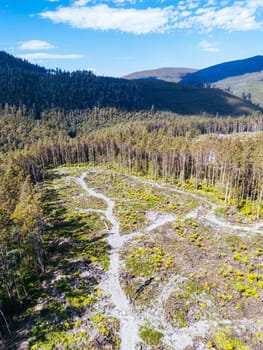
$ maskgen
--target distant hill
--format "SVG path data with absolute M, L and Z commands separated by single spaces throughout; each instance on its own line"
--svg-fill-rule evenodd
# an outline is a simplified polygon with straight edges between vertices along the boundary
M 244 75 L 245 74 L 259 72 L 263 70 L 263 56 L 257 56 L 249 58 L 240 60 L 227 62 L 215 65 L 198 71 L 193 73 L 189 74 L 182 79 L 181 78 L 180 84 L 189 85 L 198 85 L 209 84 L 217 82 L 227 78 Z
M 245 74 L 240 76 L 230 77 L 219 81 L 212 84 L 212 86 L 230 92 L 235 95 L 251 101 L 255 104 L 259 105 L 263 108 L 263 70 L 262 72 L 258 72 Z
M 122 78 L 127 79 L 158 79 L 166 81 L 174 82 L 178 82 L 188 75 L 188 74 L 193 73 L 197 71 L 196 69 L 188 68 L 177 68 L 168 67 L 164 68 L 161 68 L 149 70 L 135 72 L 127 75 Z
M 173 83 L 160 80 L 130 80 L 96 76 L 91 72 L 87 71 L 65 72 L 58 70 L 48 70 L 14 57 L 4 52 L 0 52 L 0 106 L 11 105 L 29 109 L 31 114 L 38 118 L 43 110 L 47 108 L 57 108 L 66 110 L 87 109 L 95 107 L 112 107 L 124 110 L 138 110 L 156 108 L 154 109 L 171 111 L 180 114 L 198 114 L 203 113 L 225 115 L 235 115 L 250 114 L 261 109 L 249 102 L 233 96 L 218 89 L 206 89 L 198 87 L 188 87 Z

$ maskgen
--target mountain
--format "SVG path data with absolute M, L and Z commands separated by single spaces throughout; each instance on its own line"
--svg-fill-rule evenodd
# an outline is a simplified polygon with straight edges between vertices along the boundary
M 209 84 L 217 82 L 227 78 L 244 75 L 245 74 L 259 72 L 263 70 L 263 56 L 256 56 L 249 58 L 245 59 L 226 62 L 212 66 L 187 75 L 180 82 L 180 84 L 189 85 L 196 85 Z
M 172 111 L 181 114 L 196 114 L 203 113 L 225 115 L 233 115 L 250 114 L 261 109 L 249 102 L 233 96 L 218 89 L 206 89 L 198 87 L 188 87 L 173 83 L 160 80 L 130 80 L 95 76 L 92 72 L 86 71 L 65 72 L 60 70 L 50 70 L 34 65 L 0 51 L 0 106 L 6 104 L 29 109 L 31 113 L 38 118 L 43 110 L 49 108 L 57 108 L 66 110 L 79 109 L 87 109 L 95 107 L 113 107 L 125 110 L 132 110 L 151 109 L 154 105 L 155 109 Z
M 140 71 L 129 74 L 123 77 L 123 78 L 128 79 L 158 79 L 166 81 L 174 82 L 178 82 L 188 75 L 188 74 L 193 73 L 197 71 L 196 69 L 188 68 L 177 68 L 167 67 L 165 68 L 161 68 L 150 70 Z

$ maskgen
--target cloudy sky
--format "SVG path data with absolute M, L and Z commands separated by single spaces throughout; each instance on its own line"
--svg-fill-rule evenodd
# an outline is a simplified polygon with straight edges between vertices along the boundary
M 58 67 L 67 70 L 90 69 L 99 75 L 121 76 L 135 71 L 163 67 L 183 67 L 200 68 L 227 61 L 263 54 L 263 0 L 189 0 L 181 1 L 159 0 L 155 1 L 129 0 L 0 0 L 0 49 L 38 64 L 50 68 Z

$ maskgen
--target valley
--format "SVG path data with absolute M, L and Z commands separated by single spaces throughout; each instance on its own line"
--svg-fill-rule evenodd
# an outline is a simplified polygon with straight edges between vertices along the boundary
M 97 76 L 90 71 L 65 72 L 43 68 L 0 51 L 0 350 L 209 350 L 261 350 L 263 346 L 262 301 L 263 297 L 263 119 L 261 107 L 254 104 L 248 96 L 236 97 L 228 91 L 153 79 L 131 80 Z M 217 66 L 201 71 L 185 69 L 161 69 L 150 72 L 178 80 L 207 74 L 237 83 L 248 69 L 258 83 L 261 56 L 247 60 L 243 67 L 230 62 L 232 76 L 228 77 L 228 63 L 223 64 L 224 72 Z M 207 83 L 219 81 L 208 78 Z

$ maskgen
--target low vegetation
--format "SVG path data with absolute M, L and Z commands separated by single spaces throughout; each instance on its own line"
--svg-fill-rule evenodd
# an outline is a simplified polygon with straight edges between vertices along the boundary
M 178 350 L 187 348 L 180 343 L 180 332 L 186 334 L 195 327 L 188 344 L 202 343 L 208 348 L 221 350 L 236 349 L 261 349 L 263 344 L 262 323 L 260 316 L 260 301 L 263 295 L 262 235 L 242 233 L 241 227 L 230 234 L 227 227 L 221 228 L 203 221 L 201 217 L 212 210 L 206 198 L 175 191 L 173 186 L 160 184 L 101 167 L 89 167 L 86 179 L 88 186 L 115 199 L 115 214 L 121 224 L 121 231 L 128 239 L 121 252 L 122 266 L 121 283 L 130 300 L 140 324 L 139 335 L 141 344 L 153 348 L 173 349 L 172 332 L 178 332 Z M 19 317 L 14 317 L 11 325 L 8 309 L 3 309 L 10 331 L 20 336 L 15 338 L 9 337 L 9 345 L 17 346 L 18 342 L 28 342 L 31 349 L 52 349 L 57 345 L 63 349 L 72 348 L 118 348 L 120 344 L 118 319 L 109 314 L 105 308 L 99 309 L 105 297 L 100 289 L 99 285 L 109 266 L 109 249 L 104 232 L 106 223 L 97 210 L 104 206 L 91 196 L 86 199 L 81 189 L 73 179 L 85 168 L 76 167 L 71 169 L 63 168 L 57 172 L 51 171 L 49 177 L 42 185 L 40 201 L 44 226 L 41 235 L 44 269 L 34 281 L 30 291 L 30 305 L 23 304 Z M 161 217 L 164 223 L 151 228 Z M 141 212 L 141 216 L 136 216 L 135 223 L 132 212 Z M 201 323 L 208 322 L 204 333 Z M 196 218 L 192 216 L 196 211 L 200 213 Z M 128 217 L 130 225 L 126 228 Z M 128 209 L 131 216 L 125 214 Z

